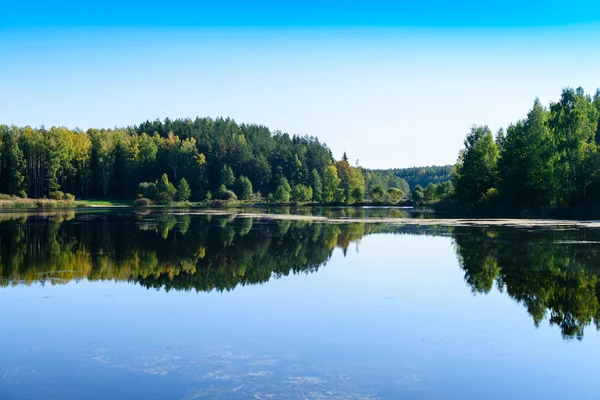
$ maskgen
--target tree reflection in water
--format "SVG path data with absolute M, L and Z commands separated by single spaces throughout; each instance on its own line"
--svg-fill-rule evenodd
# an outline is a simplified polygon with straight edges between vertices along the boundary
M 474 294 L 488 294 L 494 286 L 525 307 L 537 326 L 546 318 L 560 329 L 564 337 L 582 339 L 586 327 L 593 324 L 600 330 L 600 313 L 598 277 L 600 270 L 600 233 L 590 230 L 540 229 L 531 230 L 491 227 L 398 226 L 358 223 L 332 224 L 285 220 L 274 221 L 228 216 L 205 216 L 158 212 L 144 214 L 55 212 L 44 214 L 0 213 L 0 286 L 37 283 L 60 284 L 83 279 L 129 281 L 145 287 L 165 290 L 228 291 L 240 285 L 259 284 L 291 274 L 313 273 L 327 263 L 336 247 L 346 252 L 350 245 L 365 236 L 376 233 L 444 236 L 452 238 L 460 267 L 464 271 L 465 281 Z

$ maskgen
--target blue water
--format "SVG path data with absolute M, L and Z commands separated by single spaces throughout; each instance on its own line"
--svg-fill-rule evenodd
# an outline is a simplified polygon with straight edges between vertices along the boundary
M 319 272 L 292 274 L 257 285 L 240 285 L 229 291 L 206 292 L 147 289 L 134 281 L 81 279 L 60 283 L 14 282 L 0 289 L 0 399 L 194 399 L 199 398 L 264 399 L 465 399 L 598 398 L 597 361 L 600 356 L 600 339 L 594 326 L 586 327 L 584 340 L 566 340 L 546 318 L 537 328 L 526 308 L 495 286 L 488 294 L 474 294 L 465 283 L 465 273 L 460 267 L 452 236 L 368 234 L 345 248 L 336 247 Z

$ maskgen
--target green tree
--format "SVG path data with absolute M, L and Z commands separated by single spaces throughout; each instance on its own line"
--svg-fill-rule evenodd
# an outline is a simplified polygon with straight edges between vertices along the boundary
M 427 187 L 425 188 L 424 193 L 423 200 L 426 202 L 430 202 L 434 201 L 438 199 L 438 185 L 433 183 L 429 183 Z
M 277 203 L 288 203 L 290 199 L 291 195 L 291 188 L 286 178 L 282 178 L 280 184 L 273 195 L 273 201 Z
M 372 198 L 377 202 L 381 201 L 381 200 L 385 193 L 385 188 L 381 185 L 376 185 L 372 187 L 371 186 L 369 193 Z
M 348 202 L 360 202 L 364 200 L 365 190 L 365 182 L 363 174 L 360 168 L 355 167 L 351 167 L 349 181 L 349 198 Z
M 555 162 L 555 170 L 560 180 L 560 184 L 556 189 L 560 191 L 563 202 L 575 202 L 579 205 L 581 198 L 585 198 L 587 187 L 592 183 L 594 176 L 597 172 L 597 168 L 589 168 L 595 161 L 596 144 L 595 139 L 598 125 L 599 113 L 591 97 L 585 94 L 582 88 L 573 89 L 569 88 L 563 90 L 560 101 L 550 105 L 551 116 L 549 122 L 556 144 L 556 152 L 558 156 Z
M 335 202 L 351 202 L 351 172 L 352 168 L 346 160 L 342 159 L 341 161 L 336 161 L 334 164 L 337 170 L 337 174 L 340 180 L 339 187 L 342 191 L 341 195 L 339 194 L 335 196 Z
M 5 125 L 0 128 L 3 132 L 1 139 L 2 140 L 1 155 L 1 163 L 0 168 L 4 193 L 22 197 L 26 197 L 25 172 L 25 164 L 23 154 L 18 144 L 18 132 L 17 128 L 9 128 Z
M 253 189 L 252 184 L 248 178 L 242 175 L 237 179 L 235 192 L 239 200 L 251 200 L 253 193 Z
M 176 200 L 182 202 L 186 201 L 190 198 L 191 194 L 191 190 L 189 185 L 186 179 L 182 178 L 179 183 L 177 189 L 175 197 Z
M 233 185 L 235 181 L 235 177 L 232 169 L 229 165 L 225 164 L 222 168 L 221 170 L 220 177 L 220 185 L 224 185 L 228 188 L 232 186 Z
M 311 173 L 311 176 L 310 185 L 312 189 L 313 193 L 312 199 L 316 202 L 321 202 L 322 198 L 323 190 L 320 176 L 317 170 L 313 169 Z
M 298 202 L 307 202 L 311 200 L 312 199 L 313 193 L 312 188 L 302 184 L 297 184 L 299 185 L 294 186 L 291 193 L 291 197 L 293 201 Z
M 470 132 L 467 136 L 464 142 L 465 147 L 460 153 L 456 168 L 456 174 L 454 180 L 455 191 L 459 198 L 467 205 L 474 205 L 482 200 L 488 189 L 495 187 L 497 180 L 497 169 L 498 149 L 491 132 L 487 126 L 473 126 Z
M 156 192 L 155 199 L 158 203 L 163 204 L 167 204 L 172 202 L 177 192 L 177 190 L 174 186 L 169 180 L 166 172 L 156 183 Z
M 422 204 L 422 203 L 424 199 L 424 192 L 423 188 L 419 185 L 416 185 L 412 192 L 411 198 L 412 197 L 413 202 L 418 205 Z
M 336 197 L 336 193 L 341 180 L 338 176 L 337 169 L 335 165 L 329 165 L 325 170 L 323 176 L 323 202 L 330 202 L 334 201 Z
M 395 188 L 389 188 L 387 191 L 387 196 L 390 202 L 395 203 L 399 202 L 403 198 L 404 194 L 401 189 Z
M 550 205 L 553 201 L 554 170 L 553 166 L 555 155 L 554 142 L 548 124 L 549 114 L 536 98 L 532 109 L 525 120 L 510 126 L 504 139 L 498 165 L 500 178 L 499 186 L 501 195 L 505 204 L 512 204 L 518 207 L 533 208 L 538 208 Z

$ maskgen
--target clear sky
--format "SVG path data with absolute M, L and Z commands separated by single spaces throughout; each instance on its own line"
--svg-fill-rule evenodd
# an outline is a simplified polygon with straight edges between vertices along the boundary
M 488 124 L 494 131 L 524 117 L 537 96 L 546 104 L 559 98 L 563 86 L 582 86 L 591 94 L 600 86 L 600 1 L 583 0 L 573 3 L 552 0 L 540 1 L 321 1 L 109 1 L 96 2 L 0 0 L 0 123 L 39 126 L 63 125 L 72 128 L 127 126 L 149 119 L 206 116 L 229 116 L 240 122 L 256 122 L 285 132 L 317 136 L 329 145 L 337 159 L 345 150 L 352 161 L 359 159 L 362 166 L 380 168 L 453 163 L 471 124 Z

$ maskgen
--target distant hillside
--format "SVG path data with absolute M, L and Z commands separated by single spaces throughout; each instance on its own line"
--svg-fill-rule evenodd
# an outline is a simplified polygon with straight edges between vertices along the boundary
M 450 180 L 454 165 L 446 165 L 442 166 L 430 166 L 405 168 L 385 169 L 371 170 L 375 175 L 394 177 L 403 179 L 407 182 L 411 190 L 417 185 L 420 185 L 425 188 L 430 183 L 435 183 L 444 182 Z

